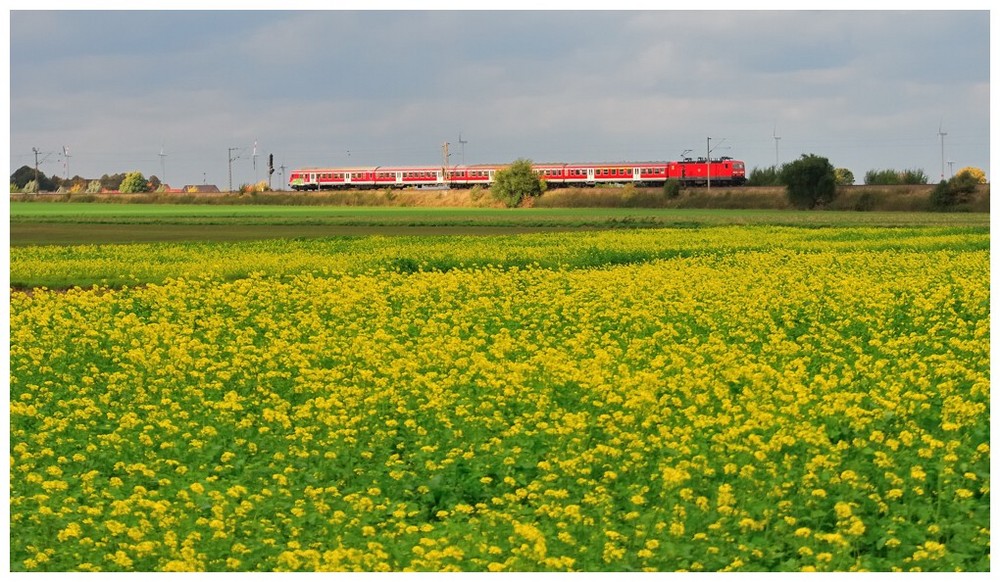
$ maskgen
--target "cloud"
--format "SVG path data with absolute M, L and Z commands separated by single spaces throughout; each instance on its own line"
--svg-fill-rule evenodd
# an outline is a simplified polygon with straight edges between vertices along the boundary
M 254 141 L 288 165 L 323 165 L 350 162 L 380 164 L 438 163 L 441 145 L 463 133 L 469 162 L 505 161 L 524 156 L 541 160 L 671 158 L 686 149 L 702 150 L 707 136 L 725 140 L 726 153 L 747 159 L 749 167 L 774 163 L 774 130 L 781 134 L 781 157 L 786 161 L 806 152 L 833 155 L 860 177 L 869 165 L 911 167 L 940 165 L 936 126 L 944 120 L 951 150 L 962 165 L 989 165 L 989 12 L 568 11 L 177 12 L 12 12 L 11 25 L 11 165 L 25 163 L 35 145 L 55 150 L 70 144 L 78 169 L 96 174 L 125 170 L 113 158 L 146 160 L 158 171 L 160 143 L 168 143 L 168 174 L 199 182 L 203 172 L 217 184 L 227 179 L 226 154 L 229 147 L 249 147 Z M 88 166 L 88 152 L 103 152 Z

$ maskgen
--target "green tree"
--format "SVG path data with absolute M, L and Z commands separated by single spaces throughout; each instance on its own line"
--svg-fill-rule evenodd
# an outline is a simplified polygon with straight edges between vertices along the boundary
M 938 183 L 932 191 L 930 197 L 931 207 L 936 210 L 949 210 L 962 203 L 968 202 L 975 190 L 979 180 L 973 173 L 960 172 L 951 179 Z
M 755 167 L 751 172 L 746 184 L 748 186 L 776 186 L 781 185 L 780 178 L 780 174 L 781 170 L 775 166 L 763 168 L 759 168 Z
M 836 195 L 836 181 L 835 170 L 827 158 L 822 157 L 811 154 L 803 154 L 800 159 L 785 165 L 781 172 L 781 183 L 785 185 L 789 200 L 798 208 L 809 209 L 832 202 Z
M 845 168 L 836 168 L 835 173 L 836 184 L 839 186 L 846 186 L 853 185 L 855 181 L 855 178 L 853 174 L 849 169 Z
M 872 185 L 919 185 L 928 183 L 928 178 L 925 172 L 919 169 L 910 169 L 901 171 L 889 169 L 885 170 L 869 170 L 865 175 L 865 184 Z
M 491 190 L 493 197 L 502 202 L 508 207 L 515 207 L 521 204 L 525 199 L 540 196 L 545 189 L 545 184 L 533 170 L 531 160 L 521 158 L 515 161 L 509 166 L 496 172 Z
M 119 191 L 123 193 L 129 193 L 148 192 L 148 182 L 141 172 L 131 172 L 126 174 L 119 187 Z

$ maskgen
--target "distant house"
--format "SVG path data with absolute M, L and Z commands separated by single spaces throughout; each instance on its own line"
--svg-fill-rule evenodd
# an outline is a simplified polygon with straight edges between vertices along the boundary
M 213 185 L 201 184 L 203 185 L 188 185 L 184 186 L 183 191 L 189 193 L 219 193 L 221 192 L 217 186 Z

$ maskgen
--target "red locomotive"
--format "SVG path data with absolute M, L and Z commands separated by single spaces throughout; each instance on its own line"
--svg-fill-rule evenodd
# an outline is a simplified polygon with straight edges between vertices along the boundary
M 726 156 L 706 162 L 705 158 L 692 159 L 686 158 L 680 161 L 656 162 L 585 163 L 573 164 L 561 163 L 533 164 L 534 171 L 550 186 L 571 186 L 622 185 L 630 183 L 643 187 L 663 185 L 666 180 L 676 180 L 686 186 L 714 185 L 725 186 L 739 186 L 746 182 L 745 163 Z M 480 185 L 488 187 L 493 183 L 495 174 L 506 165 L 475 165 L 400 167 L 307 168 L 291 171 L 289 178 L 289 187 L 294 190 L 319 190 L 357 188 L 361 189 L 380 188 L 403 188 L 408 186 L 465 188 Z

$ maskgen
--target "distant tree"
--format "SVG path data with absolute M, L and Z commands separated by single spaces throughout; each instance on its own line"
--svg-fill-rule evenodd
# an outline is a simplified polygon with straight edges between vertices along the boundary
M 100 178 L 101 185 L 103 190 L 114 191 L 120 190 L 120 186 L 125 177 L 125 174 L 120 173 L 111 175 L 105 174 Z
M 800 159 L 785 165 L 781 172 L 781 181 L 786 187 L 788 198 L 797 208 L 810 209 L 832 202 L 836 195 L 836 183 L 835 170 L 827 158 L 822 157 L 811 154 L 803 154 Z
M 102 184 L 100 180 L 91 180 L 87 185 L 85 192 L 89 194 L 96 194 L 101 192 L 103 188 Z
M 936 210 L 951 210 L 957 205 L 969 201 L 979 182 L 976 176 L 971 173 L 960 172 L 951 179 L 938 183 L 932 191 L 930 197 L 931 206 Z
M 19 190 L 23 190 L 24 186 L 30 181 L 35 180 L 35 172 L 34 168 L 24 165 L 11 174 L 10 179 L 11 183 L 15 184 Z
M 17 185 L 20 190 L 24 191 L 24 187 L 31 181 L 36 181 L 36 173 L 34 168 L 26 165 L 20 168 L 13 173 L 10 178 L 11 182 Z M 54 191 L 58 186 L 48 177 L 43 172 L 39 171 L 37 179 L 35 192 L 40 191 Z
M 161 185 L 161 181 L 156 175 L 151 175 L 148 180 L 149 191 L 157 191 Z
M 494 183 L 491 188 L 491 192 L 494 198 L 502 202 L 508 207 L 515 207 L 521 204 L 527 198 L 533 198 L 541 195 L 545 188 L 544 181 L 533 171 L 531 160 L 521 158 L 515 161 L 509 166 L 496 172 L 494 178 Z
M 904 170 L 902 176 L 903 183 L 909 185 L 920 185 L 929 183 L 929 178 L 925 172 L 921 169 L 912 169 L 910 170 Z
M 764 168 L 759 168 L 755 167 L 751 172 L 746 184 L 748 186 L 777 186 L 781 185 L 780 176 L 781 170 L 776 165 Z
M 70 180 L 74 186 L 79 185 L 81 190 L 87 186 L 88 180 L 82 176 L 76 175 Z
M 901 171 L 888 169 L 886 170 L 869 170 L 865 175 L 865 184 L 872 185 L 916 185 L 928 183 L 928 178 L 925 172 L 919 169 L 911 169 Z
M 855 181 L 855 178 L 852 172 L 846 168 L 835 168 L 835 178 L 837 186 L 846 186 L 853 185 Z
M 119 191 L 123 193 L 131 193 L 148 192 L 148 182 L 141 172 L 136 172 L 131 172 L 126 174 L 119 187 Z
M 986 184 L 987 181 L 985 173 L 982 169 L 975 167 L 968 166 L 961 169 L 959 171 L 956 175 L 956 177 L 961 175 L 966 174 L 970 175 L 975 180 L 977 184 Z

